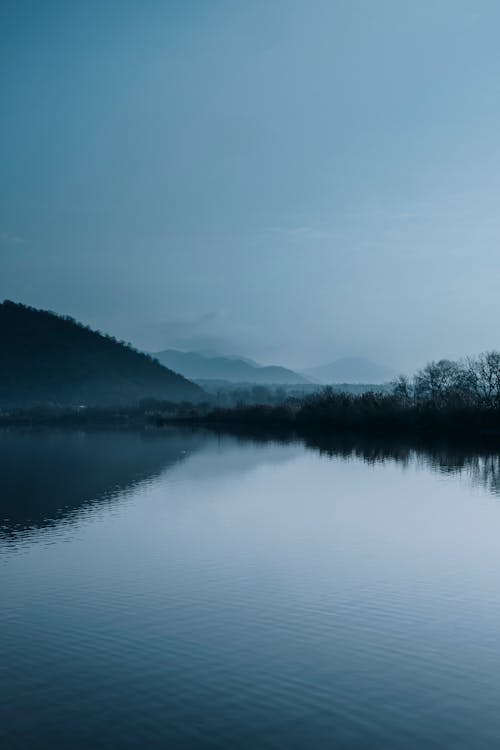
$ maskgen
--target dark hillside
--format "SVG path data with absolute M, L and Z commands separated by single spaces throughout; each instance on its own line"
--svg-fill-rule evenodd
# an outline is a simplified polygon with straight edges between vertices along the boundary
M 0 305 L 0 406 L 26 406 L 36 403 L 50 403 L 74 405 L 103 404 L 109 405 L 131 403 L 147 397 L 173 401 L 198 400 L 204 395 L 201 388 L 163 366 L 154 359 L 111 337 L 92 330 L 70 318 L 7 301 Z

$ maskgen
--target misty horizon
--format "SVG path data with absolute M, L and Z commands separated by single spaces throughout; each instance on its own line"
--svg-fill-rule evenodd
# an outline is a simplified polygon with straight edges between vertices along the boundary
M 500 310 L 497 282 L 499 228 L 496 207 L 500 192 L 498 139 L 500 57 L 496 38 L 500 9 L 494 2 L 419 4 L 322 2 L 236 5 L 218 2 L 208 9 L 199 3 L 94 3 L 24 5 L 6 0 L 1 7 L 3 119 L 0 124 L 2 164 L 0 227 L 0 296 L 69 315 L 152 352 L 167 347 L 215 350 L 300 369 L 345 356 L 366 356 L 399 371 L 411 372 L 432 359 L 461 357 L 498 347 L 497 321 Z

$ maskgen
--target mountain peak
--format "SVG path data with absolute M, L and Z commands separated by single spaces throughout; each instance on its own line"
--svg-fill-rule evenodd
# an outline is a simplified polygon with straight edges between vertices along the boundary
M 238 356 L 218 355 L 214 357 L 207 357 L 199 351 L 184 352 L 173 349 L 169 349 L 153 354 L 161 363 L 188 378 L 198 380 L 219 380 L 234 383 L 251 383 L 267 385 L 288 384 L 293 385 L 304 384 L 308 382 L 307 378 L 287 368 L 279 366 L 262 366 L 252 360 Z

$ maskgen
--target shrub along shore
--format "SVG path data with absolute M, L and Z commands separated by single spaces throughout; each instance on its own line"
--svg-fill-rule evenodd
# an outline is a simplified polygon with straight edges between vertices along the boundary
M 334 432 L 364 432 L 383 435 L 430 434 L 469 438 L 481 435 L 500 436 L 500 352 L 493 351 L 459 362 L 444 360 L 430 363 L 411 379 L 404 376 L 399 377 L 388 392 L 374 390 L 357 395 L 342 393 L 328 387 L 304 398 L 291 398 L 278 405 L 242 405 L 231 408 L 217 408 L 198 410 L 181 418 L 190 421 L 221 425 L 278 426 L 301 431 L 320 430 Z
M 345 393 L 328 386 L 310 395 L 284 398 L 282 402 L 271 404 L 240 404 L 230 407 L 219 407 L 210 399 L 201 404 L 160 402 L 151 399 L 129 407 L 61 407 L 54 405 L 0 412 L 0 426 L 28 426 L 41 425 L 80 426 L 160 427 L 169 424 L 200 425 L 230 430 L 245 428 L 251 431 L 310 433 L 316 431 L 332 433 L 354 433 L 385 436 L 435 436 L 472 440 L 488 437 L 500 441 L 500 352 L 493 351 L 461 362 L 445 360 L 430 363 L 411 379 L 401 376 L 387 390 L 373 390 L 359 394 Z

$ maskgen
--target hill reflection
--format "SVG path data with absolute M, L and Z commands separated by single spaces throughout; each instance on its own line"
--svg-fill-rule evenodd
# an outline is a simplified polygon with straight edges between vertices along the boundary
M 152 480 L 156 476 L 186 458 L 201 447 L 204 441 L 202 436 L 174 431 L 165 433 L 137 431 L 102 431 L 88 432 L 69 430 L 45 430 L 23 431 L 0 431 L 0 534 L 6 535 L 52 525 L 67 519 L 75 512 L 92 503 L 111 501 L 140 483 Z
M 465 474 L 474 485 L 479 485 L 495 495 L 500 495 L 500 452 L 489 445 L 478 449 L 466 445 L 432 444 L 413 444 L 400 441 L 370 440 L 344 436 L 334 437 L 321 434 L 302 435 L 277 433 L 265 434 L 246 431 L 216 432 L 212 430 L 170 429 L 145 431 L 99 431 L 91 432 L 55 430 L 23 431 L 16 430 L 0 432 L 0 536 L 8 537 L 69 521 L 76 513 L 99 503 L 116 502 L 128 491 L 169 471 L 182 462 L 189 461 L 196 453 L 200 458 L 193 465 L 193 474 L 200 480 L 217 474 L 240 473 L 264 463 L 275 463 L 292 458 L 301 451 L 301 446 L 327 457 L 361 461 L 372 464 L 395 462 L 404 466 L 421 465 L 445 475 Z M 285 445 L 294 450 L 282 451 Z

